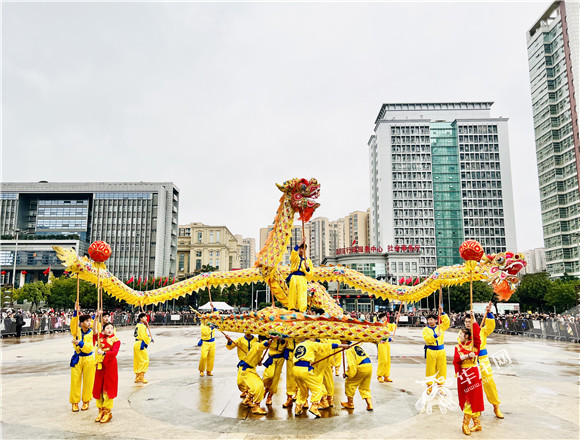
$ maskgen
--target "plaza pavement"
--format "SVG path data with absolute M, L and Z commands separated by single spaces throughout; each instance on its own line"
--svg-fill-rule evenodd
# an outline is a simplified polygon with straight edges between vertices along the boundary
M 285 372 L 280 383 L 281 394 L 276 395 L 267 416 L 255 416 L 242 406 L 236 386 L 236 354 L 225 349 L 225 338 L 217 332 L 215 376 L 200 378 L 197 368 L 201 349 L 196 345 L 199 338 L 199 327 L 151 327 L 156 341 L 148 347 L 151 361 L 147 385 L 135 384 L 132 368 L 133 327 L 117 329 L 122 345 L 119 354 L 119 395 L 115 400 L 112 421 L 105 425 L 93 422 L 97 412 L 93 400 L 89 411 L 72 414 L 69 402 L 70 370 L 68 365 L 73 351 L 68 333 L 0 340 L 2 359 L 1 387 L 2 391 L 2 439 L 80 438 L 85 439 L 273 439 L 292 438 L 367 439 L 400 438 L 463 439 L 460 411 L 441 414 L 436 407 L 432 415 L 419 414 L 414 406 L 424 389 L 416 381 L 424 377 L 423 343 L 420 329 L 399 328 L 392 346 L 392 384 L 379 384 L 374 376 L 371 388 L 375 410 L 368 413 L 358 393 L 355 399 L 356 410 L 341 410 L 339 401 L 344 400 L 344 379 L 336 377 L 335 408 L 323 411 L 323 418 L 316 420 L 310 413 L 294 418 L 291 410 L 281 409 L 285 396 Z M 579 439 L 579 361 L 580 345 L 493 334 L 488 340 L 489 355 L 498 354 L 499 365 L 494 368 L 505 420 L 496 419 L 488 402 L 482 417 L 483 431 L 471 434 L 473 439 L 561 439 Z M 451 361 L 457 333 L 451 330 L 446 333 L 449 378 L 454 373 Z M 376 370 L 376 348 L 372 343 L 364 345 Z M 451 387 L 456 400 L 456 386 Z

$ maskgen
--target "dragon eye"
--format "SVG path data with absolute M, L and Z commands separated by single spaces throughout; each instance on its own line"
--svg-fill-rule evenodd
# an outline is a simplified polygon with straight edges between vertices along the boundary
M 498 256 L 497 259 L 497 263 L 501 264 L 505 262 L 505 258 L 502 256 Z
M 517 253 L 516 255 L 515 253 L 515 258 L 518 259 L 523 259 L 523 258 L 522 254 Z

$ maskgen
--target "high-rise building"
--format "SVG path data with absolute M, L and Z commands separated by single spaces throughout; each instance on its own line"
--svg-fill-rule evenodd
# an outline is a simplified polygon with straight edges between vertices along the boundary
M 245 269 L 253 267 L 256 260 L 256 252 L 255 248 L 256 244 L 256 240 L 253 238 L 243 238 L 242 235 L 236 234 L 235 236 L 241 248 L 240 261 L 240 265 L 241 269 Z
M 369 141 L 371 203 L 370 212 L 370 246 L 382 246 L 387 252 L 391 247 L 420 246 L 420 275 L 427 275 L 438 267 L 461 263 L 458 248 L 465 239 L 479 240 L 487 253 L 492 253 L 516 249 L 516 239 L 507 122 L 505 118 L 492 118 L 490 114 L 491 102 L 438 103 L 396 104 L 383 104 L 375 121 L 375 133 Z
M 315 266 L 320 266 L 323 260 L 330 255 L 330 237 L 329 222 L 326 217 L 318 217 L 309 221 L 307 226 L 309 229 L 310 235 L 308 256 L 312 261 Z
M 544 248 L 537 248 L 532 250 L 524 251 L 523 253 L 526 260 L 527 264 L 522 270 L 522 274 L 530 274 L 542 272 L 546 272 L 546 256 Z
M 3 240 L 1 262 L 3 271 L 11 271 L 15 253 L 10 239 L 18 229 L 21 239 L 26 234 L 26 238 L 42 242 L 43 249 L 37 252 L 28 245 L 26 250 L 18 250 L 16 261 L 17 271 L 24 271 L 31 275 L 42 268 L 34 267 L 39 255 L 48 252 L 45 248 L 50 240 L 68 237 L 79 240 L 79 251 L 87 249 L 90 242 L 103 239 L 112 247 L 112 256 L 106 263 L 109 270 L 121 279 L 132 277 L 175 276 L 176 270 L 178 209 L 179 205 L 179 189 L 172 183 L 51 183 L 42 181 L 37 183 L 2 183 L 0 198 L 0 230 Z M 45 260 L 51 264 L 52 269 L 63 268 L 53 252 Z
M 240 256 L 242 247 L 238 242 L 237 238 L 232 234 L 226 226 L 211 226 L 198 222 L 193 222 L 187 225 L 179 225 L 179 231 L 177 257 L 178 263 L 177 265 L 179 277 L 187 277 L 204 266 L 210 266 L 219 270 L 225 270 L 240 269 Z
M 368 233 L 368 221 L 369 213 L 365 211 L 354 211 L 345 217 L 345 241 L 347 246 L 369 246 Z
M 578 1 L 573 2 L 555 1 L 530 29 L 527 34 L 528 54 L 539 182 L 544 242 L 547 272 L 553 277 L 560 277 L 566 274 L 580 276 L 580 185 L 580 144 L 578 120 L 578 97 L 574 95 L 579 79 L 580 49 L 580 5 Z
M 344 217 L 335 221 L 329 221 L 329 252 L 330 256 L 335 256 L 338 248 L 339 249 L 346 247 L 345 230 L 345 224 Z

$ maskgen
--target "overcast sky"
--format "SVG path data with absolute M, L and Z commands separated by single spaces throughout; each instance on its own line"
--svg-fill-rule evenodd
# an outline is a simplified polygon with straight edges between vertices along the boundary
M 334 220 L 356 210 L 366 210 L 370 204 L 367 142 L 383 102 L 494 101 L 492 116 L 508 118 L 519 251 L 543 246 L 525 33 L 551 3 L 547 2 L 484 3 L 3 3 L 2 21 L 2 181 L 173 181 L 180 190 L 180 224 L 198 221 L 212 225 L 226 225 L 234 233 L 259 239 L 259 228 L 272 223 L 280 195 L 274 184 L 293 177 L 316 177 L 322 185 L 318 215 Z

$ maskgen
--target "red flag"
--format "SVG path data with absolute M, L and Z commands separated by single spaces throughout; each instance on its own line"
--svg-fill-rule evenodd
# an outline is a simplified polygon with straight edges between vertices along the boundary
M 356 244 L 357 240 L 358 239 L 354 239 L 351 245 L 352 246 Z
M 164 282 L 163 285 L 164 286 L 166 286 L 168 282 L 168 277 L 167 277 Z
M 43 272 L 44 275 L 49 275 L 50 271 L 50 266 L 44 271 Z
M 417 277 L 413 285 L 415 285 L 419 284 L 419 277 Z
M 399 280 L 399 284 L 403 284 L 405 280 L 404 276 L 403 278 L 402 276 Z
M 135 282 L 134 281 L 134 277 L 131 277 L 127 282 L 127 284 Z
M 141 276 L 140 276 L 138 281 L 137 285 L 138 287 L 141 283 Z
M 406 284 L 408 285 L 412 283 L 412 277 L 410 277 L 406 280 Z
M 144 282 L 144 283 L 147 287 L 148 283 L 148 276 L 147 276 Z
M 174 276 L 172 283 L 173 285 L 175 282 L 175 278 Z

